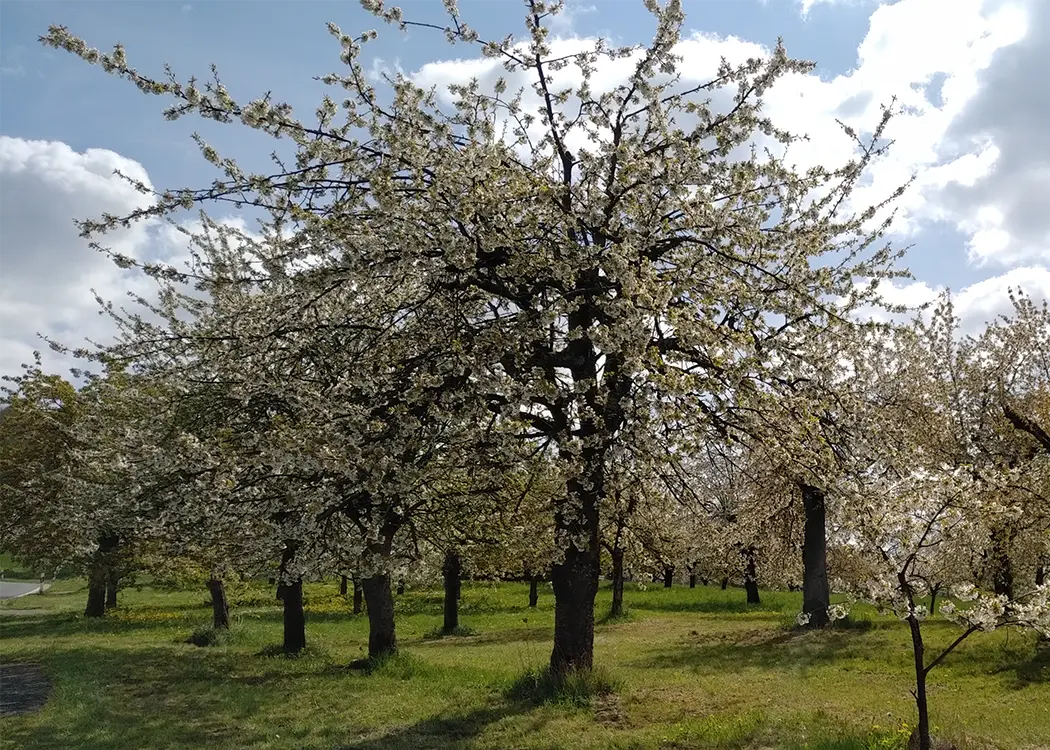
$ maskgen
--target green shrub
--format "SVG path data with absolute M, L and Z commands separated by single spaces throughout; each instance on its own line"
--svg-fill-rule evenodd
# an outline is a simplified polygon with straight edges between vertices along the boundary
M 554 673 L 547 667 L 529 669 L 512 683 L 507 692 L 508 697 L 513 700 L 539 704 L 564 704 L 582 707 L 590 705 L 594 698 L 615 693 L 622 687 L 620 681 L 613 678 L 605 668 L 596 668 L 588 670 L 571 670 L 562 676 Z
M 232 639 L 232 635 L 229 629 L 221 628 L 218 629 L 211 626 L 204 626 L 202 625 L 194 629 L 187 641 L 190 644 L 201 647 L 219 646 L 228 644 Z

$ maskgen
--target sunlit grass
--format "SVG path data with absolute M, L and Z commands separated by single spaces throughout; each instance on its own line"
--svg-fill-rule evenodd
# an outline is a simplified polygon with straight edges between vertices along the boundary
M 211 617 L 206 591 L 165 591 L 144 587 L 121 592 L 121 606 L 100 621 L 83 620 L 84 583 L 61 580 L 47 595 L 19 598 L 16 609 L 36 609 L 40 613 L 0 619 L 2 661 L 39 661 L 54 683 L 51 701 L 39 714 L 0 720 L 0 746 L 14 748 L 356 748 L 362 750 L 448 748 L 809 748 L 873 750 L 905 747 L 912 716 L 909 637 L 902 624 L 858 607 L 850 627 L 819 633 L 798 632 L 790 626 L 800 602 L 796 593 L 763 592 L 763 605 L 748 606 L 740 589 L 627 587 L 625 618 L 603 622 L 611 596 L 604 586 L 597 605 L 596 662 L 604 669 L 602 685 L 581 682 L 565 700 L 525 700 L 513 690 L 530 673 L 537 685 L 549 658 L 554 619 L 552 593 L 543 589 L 538 609 L 529 609 L 527 585 L 478 583 L 463 586 L 460 635 L 434 639 L 442 624 L 441 591 L 412 589 L 397 599 L 399 656 L 368 671 L 348 668 L 367 651 L 367 619 L 337 593 L 337 583 L 306 586 L 308 651 L 302 659 L 268 658 L 263 655 L 281 642 L 280 611 L 269 587 L 231 589 L 232 633 L 205 649 L 186 643 L 194 629 L 207 630 Z M 1006 632 L 976 635 L 931 674 L 931 708 L 938 733 L 965 748 L 1050 748 L 1050 661 L 1029 636 Z M 949 641 L 957 630 L 936 619 L 925 626 L 932 649 Z

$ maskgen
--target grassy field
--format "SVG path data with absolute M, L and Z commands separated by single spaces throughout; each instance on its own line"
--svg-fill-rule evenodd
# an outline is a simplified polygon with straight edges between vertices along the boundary
M 29 570 L 24 566 L 16 562 L 9 554 L 0 552 L 0 570 L 8 580 L 37 580 L 39 573 Z
M 367 618 L 350 614 L 334 583 L 307 586 L 308 655 L 295 659 L 260 655 L 281 639 L 280 614 L 267 588 L 234 590 L 234 635 L 228 644 L 200 649 L 184 642 L 191 631 L 211 618 L 204 591 L 173 592 L 144 588 L 122 592 L 121 607 L 99 622 L 79 618 L 85 596 L 83 581 L 59 581 L 51 592 L 4 604 L 0 609 L 37 609 L 39 614 L 1 616 L 0 631 L 2 662 L 39 662 L 54 683 L 50 702 L 38 714 L 0 719 L 0 748 L 335 748 L 363 750 L 449 748 L 754 748 L 865 749 L 905 747 L 913 712 L 907 631 L 903 624 L 861 609 L 850 627 L 822 633 L 796 633 L 790 625 L 800 603 L 797 594 L 764 592 L 762 606 L 747 606 L 742 590 L 627 588 L 627 620 L 597 626 L 596 657 L 619 685 L 616 693 L 585 705 L 524 703 L 507 696 L 516 677 L 548 660 L 553 626 L 553 596 L 544 590 L 537 610 L 527 609 L 527 587 L 513 584 L 464 586 L 461 622 L 477 634 L 439 639 L 427 635 L 440 625 L 441 592 L 412 590 L 397 599 L 401 656 L 369 676 L 345 667 L 367 647 Z M 977 634 L 931 674 L 931 706 L 936 733 L 963 748 L 1050 748 L 1050 655 L 1022 633 Z M 947 643 L 958 630 L 936 619 L 925 626 L 931 646 Z M 603 586 L 596 611 L 606 611 L 610 592 Z

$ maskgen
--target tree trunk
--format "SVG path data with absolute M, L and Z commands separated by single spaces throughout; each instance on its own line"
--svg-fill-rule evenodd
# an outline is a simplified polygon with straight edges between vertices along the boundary
M 109 610 L 117 607 L 118 601 L 118 591 L 119 579 L 116 571 L 113 566 L 110 566 L 106 580 L 105 610 Z
M 394 605 L 390 576 L 382 573 L 362 580 L 369 624 L 369 635 L 368 658 L 373 659 L 396 653 L 397 647 L 395 630 Z
M 97 549 L 94 553 L 89 573 L 88 598 L 84 614 L 85 617 L 101 617 L 105 614 L 108 584 L 111 576 L 110 571 L 114 564 L 114 558 L 119 542 L 118 535 L 111 533 L 105 533 L 100 536 Z
M 363 591 L 360 579 L 354 576 L 353 581 L 353 614 L 361 614 L 363 610 Z
M 342 575 L 340 579 L 340 585 L 339 594 L 344 597 L 348 594 L 348 578 L 346 575 Z
M 720 586 L 723 591 L 727 589 L 729 581 L 729 577 L 722 577 Z
M 931 617 L 936 614 L 936 608 L 938 595 L 942 585 L 938 584 L 930 588 L 930 608 L 929 613 Z
M 403 579 L 399 579 L 397 587 L 397 595 L 403 595 L 405 592 L 405 584 Z
M 610 617 L 614 618 L 619 617 L 623 614 L 624 572 L 623 564 L 624 550 L 619 547 L 614 547 L 611 552 L 612 558 L 612 603 L 610 613 Z
M 579 502 L 568 515 L 558 511 L 555 518 L 558 540 L 585 538 L 587 546 L 582 550 L 569 541 L 562 561 L 553 566 L 552 577 L 555 599 L 555 625 L 554 642 L 550 662 L 550 671 L 557 680 L 573 670 L 589 671 L 593 666 L 594 622 L 594 603 L 598 588 L 600 569 L 598 528 L 598 500 L 602 492 L 603 480 L 601 462 L 595 456 L 585 457 L 590 469 L 584 477 L 571 479 L 567 484 L 569 496 Z
M 1035 585 L 1040 586 L 1044 585 L 1045 577 L 1045 565 L 1040 565 L 1036 568 L 1035 577 Z
M 105 614 L 106 581 L 105 570 L 100 566 L 93 564 L 89 573 L 88 586 L 88 597 L 86 607 L 84 614 L 85 617 L 101 617 Z
M 914 693 L 918 712 L 918 724 L 914 732 L 918 740 L 918 750 L 931 750 L 932 744 L 930 733 L 928 707 L 926 691 L 926 671 L 924 661 L 924 646 L 919 623 L 914 617 L 909 617 L 908 622 L 912 636 L 914 663 L 916 679 L 916 689 Z
M 277 598 L 283 602 L 283 649 L 286 654 L 297 654 L 306 647 L 305 618 L 301 576 L 289 581 L 286 577 L 289 568 L 294 560 L 298 545 L 292 542 L 286 542 L 282 557 L 278 579 Z
M 807 484 L 802 484 L 801 489 L 805 518 L 804 538 L 802 551 L 804 568 L 803 593 L 803 612 L 809 616 L 807 627 L 812 628 L 824 628 L 829 622 L 830 591 L 827 574 L 826 553 L 826 509 L 824 492 L 818 488 Z
M 753 547 L 748 547 L 745 552 L 745 556 L 746 562 L 744 576 L 744 582 L 746 594 L 746 599 L 748 604 L 761 604 L 757 580 L 757 576 L 755 556 L 755 551 Z
M 1011 559 L 1009 553 L 1009 545 L 1012 540 L 1012 535 L 1009 530 L 1003 527 L 997 527 L 992 533 L 991 566 L 992 564 L 992 586 L 994 594 L 1006 596 L 1012 600 L 1014 591 L 1014 579 Z
M 689 574 L 689 589 L 695 589 L 697 582 L 697 574 Z
M 538 590 L 539 576 L 534 575 L 530 577 L 529 603 L 529 607 L 535 609 L 538 605 Z
M 460 557 L 457 550 L 450 549 L 446 551 L 443 568 L 444 588 L 444 612 L 443 633 L 450 634 L 454 632 L 459 628 L 459 617 L 458 606 L 460 595 L 462 567 Z
M 674 576 L 674 570 L 675 570 L 673 566 L 668 566 L 664 568 L 663 577 L 663 582 L 664 588 L 672 588 L 673 584 Z
M 207 583 L 211 596 L 211 600 L 213 612 L 213 629 L 224 629 L 228 630 L 230 626 L 229 617 L 229 606 L 224 587 L 223 581 L 216 577 L 212 576 Z
M 281 599 L 283 603 L 283 616 L 284 636 L 283 649 L 286 654 L 297 654 L 306 647 L 305 616 L 301 577 L 289 583 L 281 585 Z

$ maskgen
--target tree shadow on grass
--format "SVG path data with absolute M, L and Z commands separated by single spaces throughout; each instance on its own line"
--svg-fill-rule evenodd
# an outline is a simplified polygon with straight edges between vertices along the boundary
M 636 661 L 631 665 L 650 668 L 690 669 L 703 673 L 719 673 L 749 667 L 764 669 L 805 669 L 863 655 L 863 648 L 857 644 L 855 636 L 847 632 L 827 631 L 818 633 L 793 631 L 757 631 L 749 637 L 747 633 L 734 635 L 734 640 L 710 639 L 700 636 L 654 652 Z
M 1034 655 L 1029 659 L 1022 662 L 1014 667 L 1016 679 L 1012 687 L 1019 689 L 1032 685 L 1050 683 L 1050 644 L 1041 644 L 1036 647 Z
M 394 730 L 383 735 L 339 746 L 338 750 L 440 750 L 471 747 L 473 741 L 483 733 L 487 727 L 507 717 L 525 712 L 528 706 L 513 702 L 502 702 L 477 708 L 467 712 L 451 713 L 434 716 Z
M 451 646 L 458 647 L 505 644 L 521 642 L 530 642 L 551 641 L 553 637 L 553 627 L 537 628 L 519 627 L 521 628 L 506 628 L 495 631 L 479 633 L 475 635 L 441 639 L 440 641 L 421 639 L 421 644 L 439 643 L 444 647 Z
M 28 638 L 50 638 L 76 635 L 119 634 L 133 631 L 169 628 L 174 625 L 184 625 L 189 629 L 205 621 L 203 617 L 189 618 L 169 609 L 152 614 L 136 609 L 133 617 L 110 615 L 99 618 L 86 618 L 78 614 L 68 612 L 36 614 L 5 618 L 0 626 L 0 631 L 5 639 Z
M 479 590 L 465 589 L 459 603 L 459 611 L 461 615 L 480 614 L 511 614 L 532 611 L 528 606 L 527 593 L 523 593 L 512 605 L 508 602 L 507 597 L 495 596 L 483 589 Z M 396 598 L 395 610 L 398 615 L 441 614 L 444 603 L 444 596 L 442 591 L 416 591 Z
M 355 680 L 323 660 L 261 660 L 244 653 L 158 646 L 116 651 L 102 648 L 44 649 L 27 657 L 41 662 L 55 689 L 49 706 L 29 724 L 5 724 L 4 735 L 14 746 L 45 748 L 88 748 L 92 750 L 117 750 L 129 747 L 159 747 L 184 748 L 253 746 L 269 739 L 255 720 L 261 716 L 269 717 L 271 727 L 287 712 L 304 689 L 326 695 L 337 692 L 341 700 L 352 702 L 355 697 L 372 689 L 366 680 Z M 288 746 L 296 746 L 296 733 L 315 741 L 323 734 L 321 745 L 331 747 L 339 740 L 340 726 L 318 726 L 305 719 L 287 730 Z
M 789 612 L 780 603 L 760 604 L 748 604 L 743 598 L 736 600 L 696 599 L 696 600 L 648 598 L 640 598 L 629 603 L 630 609 L 664 612 L 685 612 L 726 615 L 745 614 L 772 619 L 783 617 Z

